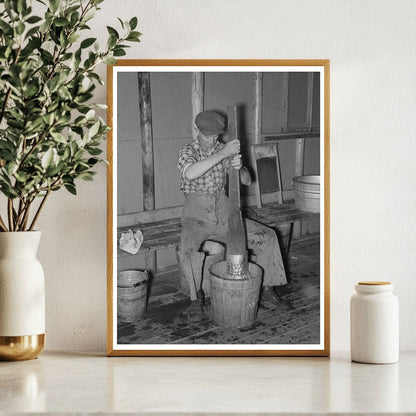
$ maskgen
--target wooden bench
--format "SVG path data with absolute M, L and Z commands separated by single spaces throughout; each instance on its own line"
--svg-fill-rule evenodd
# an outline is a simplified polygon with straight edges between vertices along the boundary
M 143 234 L 143 242 L 141 248 L 137 254 L 146 253 L 162 249 L 177 247 L 180 241 L 181 225 L 180 215 L 183 207 L 173 207 L 175 208 L 162 209 L 146 212 L 136 213 L 118 220 L 120 225 L 117 229 L 117 239 L 118 257 L 122 257 L 132 255 L 119 248 L 119 242 L 121 233 L 131 230 L 135 233 L 138 228 Z M 319 218 L 319 214 L 303 212 L 296 208 L 293 201 L 289 201 L 282 204 L 276 203 L 265 204 L 261 209 L 253 206 L 243 208 L 243 215 L 248 218 L 252 219 L 270 227 L 278 231 L 298 220 L 313 218 Z M 172 218 L 166 218 L 169 214 Z

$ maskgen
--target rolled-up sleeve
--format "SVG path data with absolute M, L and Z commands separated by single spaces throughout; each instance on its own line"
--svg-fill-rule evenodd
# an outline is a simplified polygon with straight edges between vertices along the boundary
M 183 177 L 185 171 L 189 166 L 197 161 L 195 155 L 193 148 L 190 146 L 185 146 L 179 151 L 178 165 L 177 165 L 182 177 Z

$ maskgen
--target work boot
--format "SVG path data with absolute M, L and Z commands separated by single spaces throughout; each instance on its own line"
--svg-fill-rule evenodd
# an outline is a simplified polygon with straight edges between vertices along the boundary
M 199 300 L 195 300 L 197 301 L 192 301 L 187 313 L 188 320 L 195 323 L 198 322 L 202 321 L 203 317 L 203 308 Z
M 263 286 L 261 290 L 261 305 L 264 307 L 276 307 L 280 310 L 284 311 L 288 311 L 293 308 L 292 304 L 288 301 L 284 299 L 276 293 L 273 286 Z

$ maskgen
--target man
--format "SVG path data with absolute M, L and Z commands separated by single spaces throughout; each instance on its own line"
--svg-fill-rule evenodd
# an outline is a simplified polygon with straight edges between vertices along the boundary
M 192 303 L 188 315 L 190 320 L 197 321 L 202 319 L 202 311 L 197 298 L 203 299 L 200 277 L 203 273 L 193 273 L 191 257 L 198 252 L 203 242 L 208 239 L 225 243 L 228 229 L 228 206 L 229 202 L 225 192 L 228 169 L 233 168 L 240 169 L 241 182 L 245 185 L 251 184 L 251 178 L 247 169 L 242 166 L 239 140 L 233 140 L 225 144 L 218 141 L 219 136 L 225 132 L 225 120 L 221 115 L 213 111 L 206 111 L 198 114 L 195 119 L 195 124 L 199 132 L 197 139 L 182 148 L 179 153 L 178 168 L 181 174 L 181 188 L 185 197 L 185 201 L 182 219 L 182 228 L 180 246 L 178 253 L 180 267 L 190 286 L 191 299 Z M 264 272 L 261 299 L 263 303 L 275 305 L 282 304 L 272 287 L 286 284 L 287 281 L 277 236 L 273 230 L 263 225 L 249 219 L 244 219 L 247 238 L 248 249 L 256 256 L 256 263 L 263 268 Z

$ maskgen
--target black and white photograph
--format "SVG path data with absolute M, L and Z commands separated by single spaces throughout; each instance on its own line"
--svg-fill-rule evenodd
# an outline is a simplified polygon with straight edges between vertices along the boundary
M 108 118 L 111 130 L 108 148 L 109 171 L 108 248 L 109 258 L 108 293 L 108 355 L 329 355 L 329 61 L 195 61 L 152 61 L 124 60 L 108 70 Z

